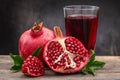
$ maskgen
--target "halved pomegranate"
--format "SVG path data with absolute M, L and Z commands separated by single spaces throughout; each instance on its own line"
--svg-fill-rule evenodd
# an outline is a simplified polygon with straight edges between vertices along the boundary
M 57 27 L 54 27 L 54 31 L 56 36 L 56 38 L 48 42 L 45 46 L 43 55 L 45 60 L 45 61 L 50 68 L 51 69 L 55 72 L 60 73 L 74 73 L 79 71 L 82 70 L 83 67 L 87 64 L 88 60 L 88 51 L 84 46 L 79 40 L 75 38 L 70 36 L 66 37 L 63 36 L 61 31 L 59 27 L 55 26 Z

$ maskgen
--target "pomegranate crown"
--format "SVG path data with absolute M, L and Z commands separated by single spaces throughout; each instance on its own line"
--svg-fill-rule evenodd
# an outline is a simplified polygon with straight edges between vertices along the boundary
M 43 26 L 43 22 L 40 22 L 38 25 L 35 21 L 32 28 L 32 31 L 37 32 L 41 31 Z
M 63 36 L 62 32 L 59 26 L 54 26 L 54 30 L 55 36 L 56 36 L 60 38 L 64 37 Z

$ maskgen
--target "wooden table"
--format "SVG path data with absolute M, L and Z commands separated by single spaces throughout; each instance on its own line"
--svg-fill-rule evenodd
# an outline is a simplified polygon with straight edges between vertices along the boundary
M 96 76 L 90 75 L 92 74 L 86 75 L 84 75 L 80 73 L 68 75 L 64 75 L 56 74 L 50 70 L 46 70 L 45 75 L 40 77 L 28 77 L 24 76 L 21 72 L 13 73 L 9 70 L 12 65 L 13 62 L 12 61 L 9 56 L 5 55 L 0 55 L 0 80 L 120 80 L 120 56 L 97 56 L 96 59 L 99 60 L 106 62 L 106 64 L 104 68 L 100 70 L 97 71 L 97 75 Z

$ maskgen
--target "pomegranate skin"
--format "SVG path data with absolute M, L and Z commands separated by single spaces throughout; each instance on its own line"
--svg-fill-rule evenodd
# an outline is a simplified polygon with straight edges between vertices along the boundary
M 19 51 L 20 56 L 24 59 L 26 59 L 30 54 L 31 56 L 32 52 L 34 52 L 36 48 L 38 48 L 40 45 L 42 48 L 42 49 L 39 56 L 39 59 L 43 61 L 43 57 L 41 56 L 44 54 L 42 54 L 44 47 L 44 46 L 48 41 L 53 39 L 54 37 L 55 39 L 55 36 L 52 30 L 49 29 L 45 27 L 41 27 L 43 28 L 41 30 L 36 32 L 31 29 L 28 30 L 23 33 L 20 38 L 19 41 L 18 45 Z

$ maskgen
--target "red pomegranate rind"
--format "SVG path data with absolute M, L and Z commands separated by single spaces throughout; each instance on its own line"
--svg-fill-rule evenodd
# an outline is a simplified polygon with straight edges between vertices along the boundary
M 39 59 L 35 57 L 29 56 L 24 62 L 22 66 L 22 71 L 25 75 L 30 76 L 35 76 L 33 77 L 38 76 L 42 76 L 44 73 L 44 68 L 43 64 Z
M 79 71 L 87 64 L 88 60 L 88 52 L 85 48 L 83 44 L 77 39 L 73 37 L 67 37 L 63 38 L 59 39 L 60 40 L 55 39 L 47 43 L 45 47 L 44 54 L 45 55 L 43 55 L 46 62 L 51 69 L 56 72 L 61 73 L 74 73 Z

